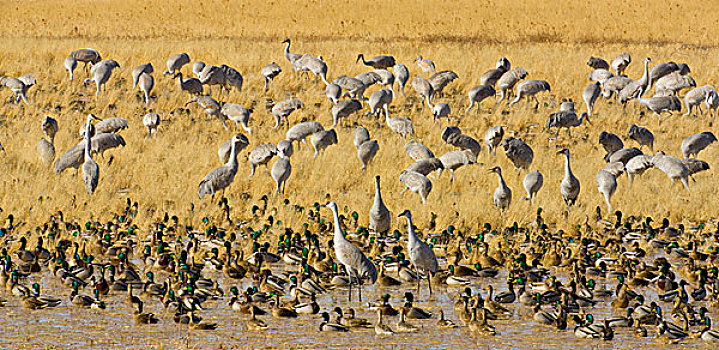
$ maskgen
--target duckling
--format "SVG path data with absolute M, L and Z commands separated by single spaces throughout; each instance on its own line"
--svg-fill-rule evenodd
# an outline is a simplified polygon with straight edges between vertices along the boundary
M 135 324 L 155 324 L 159 322 L 159 318 L 157 318 L 154 314 L 150 313 L 143 313 L 143 303 L 141 302 L 137 304 L 137 310 L 133 313 L 133 317 Z
M 442 309 L 440 309 L 439 314 L 439 318 L 436 324 L 438 328 L 455 328 L 459 327 L 451 320 L 447 319 L 445 319 L 444 313 Z
M 263 321 L 256 318 L 256 314 L 254 308 L 249 308 L 251 317 L 247 322 L 247 328 L 250 330 L 257 331 L 264 330 L 268 328 L 268 325 Z
M 382 319 L 383 313 L 379 308 L 377 311 L 378 318 L 377 322 L 375 326 L 375 333 L 378 335 L 390 335 L 395 333 L 390 327 L 382 323 Z
M 320 316 L 324 319 L 319 326 L 319 330 L 325 332 L 347 332 L 349 329 L 349 327 L 342 325 L 338 323 L 331 323 L 329 314 L 326 312 L 322 312 Z
M 407 292 L 404 294 L 405 302 L 403 307 L 405 314 L 408 319 L 429 319 L 432 317 L 432 313 L 429 312 L 417 307 L 413 306 L 414 297 L 411 292 Z
M 405 315 L 406 311 L 403 307 L 401 310 L 400 308 L 400 318 L 397 323 L 396 328 L 397 332 L 404 333 L 410 333 L 417 332 L 419 329 L 415 326 L 405 321 Z

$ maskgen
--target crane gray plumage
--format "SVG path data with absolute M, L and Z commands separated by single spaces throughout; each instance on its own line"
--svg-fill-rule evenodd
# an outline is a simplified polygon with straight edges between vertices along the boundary
M 229 94 L 233 87 L 236 89 L 238 94 L 241 93 L 244 79 L 240 72 L 234 68 L 224 64 L 219 68 L 223 71 L 225 79 L 224 81 L 223 88 L 227 90 Z
M 575 106 L 574 102 L 570 99 L 568 100 L 563 100 L 560 104 L 559 111 L 564 112 L 574 112 L 575 110 Z
M 422 102 L 422 106 L 424 106 L 425 101 L 430 108 L 432 108 L 431 100 L 434 95 L 434 91 L 432 86 L 429 81 L 419 76 L 415 76 L 412 80 L 412 86 L 415 91 L 420 97 L 424 99 Z
M 198 79 L 202 85 L 207 85 L 211 95 L 211 87 L 214 85 L 223 86 L 226 84 L 226 80 L 225 71 L 220 67 L 212 65 L 205 65 L 203 69 L 199 72 Z
M 380 181 L 380 176 L 376 175 L 374 179 L 375 191 L 373 203 L 369 210 L 369 232 L 381 234 L 388 232 L 391 227 L 391 214 L 382 199 Z
M 198 195 L 200 199 L 203 199 L 205 195 L 211 195 L 214 197 L 215 192 L 222 191 L 222 197 L 224 198 L 225 189 L 233 182 L 238 169 L 237 152 L 236 141 L 238 141 L 236 137 L 232 138 L 230 156 L 227 162 L 223 165 L 213 170 L 202 179 L 198 187 Z
M 289 125 L 288 116 L 293 112 L 298 109 L 302 108 L 304 105 L 300 99 L 296 97 L 292 97 L 274 105 L 271 112 L 275 120 L 275 129 L 285 122 Z
M 34 75 L 28 74 L 29 75 L 24 75 L 18 78 L 12 77 L 4 77 L 0 78 L 0 84 L 7 87 L 11 90 L 12 94 L 9 98 L 9 103 L 18 103 L 21 99 L 26 105 L 28 104 L 26 94 L 29 88 L 33 86 L 35 83 Z
M 624 173 L 625 169 L 625 165 L 623 163 L 619 162 L 614 162 L 616 163 L 611 163 L 600 170 L 602 170 L 608 172 L 616 177 L 620 176 Z
M 268 82 L 271 86 L 273 79 L 279 75 L 282 71 L 280 66 L 277 63 L 273 62 L 262 68 L 260 72 L 264 79 L 264 90 L 267 91 L 268 87 Z
M 501 145 L 504 134 L 504 129 L 502 125 L 496 125 L 487 129 L 484 136 L 484 140 L 489 150 L 489 154 L 495 155 L 497 147 Z
M 614 152 L 606 157 L 605 156 L 605 161 L 609 163 L 614 163 L 619 162 L 625 165 L 630 160 L 635 157 L 643 154 L 642 151 L 636 148 L 624 148 Z
M 219 119 L 225 129 L 229 129 L 225 121 L 225 116 L 221 112 L 221 107 L 219 103 L 215 99 L 210 96 L 195 96 L 184 105 L 186 106 L 192 103 L 195 103 L 202 108 L 209 117 L 215 117 Z
M 255 169 L 261 165 L 265 165 L 266 169 L 269 171 L 267 164 L 278 152 L 276 145 L 272 143 L 265 143 L 267 144 L 260 145 L 251 151 L 248 157 L 248 160 L 252 168 L 251 173 L 248 177 L 252 177 L 255 173 Z
M 204 62 L 200 61 L 195 61 L 192 66 L 192 71 L 195 77 L 195 78 L 199 78 L 199 76 L 202 71 L 205 67 L 206 65 Z
M 319 77 L 326 85 L 330 83 L 327 80 L 327 73 L 328 69 L 327 65 L 324 61 L 319 58 L 309 54 L 304 54 L 298 59 L 293 63 L 293 66 L 297 66 L 300 70 L 305 71 L 311 71 L 315 76 L 315 82 Z
M 707 108 L 712 110 L 712 116 L 713 116 L 711 124 L 713 125 L 713 122 L 715 118 L 717 108 L 719 108 L 719 94 L 714 90 L 715 91 L 710 91 L 706 92 L 705 96 L 705 100 L 704 103 Z
M 516 67 L 511 69 L 502 75 L 499 79 L 496 84 L 496 91 L 500 91 L 500 98 L 497 102 L 497 104 L 501 103 L 507 95 L 514 87 L 518 82 L 527 77 L 528 73 L 524 68 L 520 67 Z
M 392 103 L 393 97 L 393 92 L 389 89 L 382 89 L 373 93 L 370 97 L 368 103 L 370 110 L 367 114 L 371 114 L 376 117 L 380 115 L 382 111 L 385 104 L 388 105 Z M 334 116 L 334 106 L 333 108 L 333 118 Z M 338 106 L 339 104 L 335 105 Z M 360 107 L 361 110 L 361 104 Z
M 390 117 L 388 105 L 383 105 L 386 113 L 386 123 L 389 128 L 395 133 L 399 134 L 403 137 L 409 136 L 414 134 L 414 130 L 412 121 L 410 119 L 402 117 Z
M 633 157 L 627 161 L 624 167 L 630 184 L 633 182 L 635 176 L 641 176 L 645 171 L 654 167 L 652 155 L 646 155 L 642 154 Z
M 607 208 L 608 212 L 612 212 L 611 198 L 616 191 L 617 187 L 617 183 L 616 176 L 608 171 L 600 169 L 595 177 L 597 188 L 599 193 L 603 195 Z
M 403 96 L 405 95 L 404 90 L 406 84 L 409 79 L 409 73 L 408 69 L 405 65 L 401 64 L 396 64 L 392 69 L 395 79 L 399 84 L 400 86 L 400 90 Z
M 706 99 L 707 95 L 711 92 L 716 92 L 716 89 L 710 85 L 705 85 L 703 86 L 694 88 L 686 93 L 684 97 L 684 103 L 687 109 L 683 116 L 689 116 L 695 107 L 700 114 L 701 112 L 701 105 Z
M 559 137 L 559 133 L 561 128 L 565 128 L 569 136 L 571 137 L 571 133 L 570 128 L 581 126 L 585 118 L 589 123 L 590 121 L 586 112 L 582 112 L 578 119 L 576 114 L 573 110 L 571 111 L 560 111 L 552 113 L 548 118 L 546 124 L 547 130 L 553 127 L 557 129 L 557 138 Z
M 682 75 L 679 71 L 675 71 L 660 78 L 655 82 L 655 94 L 668 95 L 677 95 L 681 90 L 696 87 L 696 82 L 692 76 L 688 75 Z
M 41 126 L 44 134 L 52 144 L 54 141 L 55 136 L 59 128 L 58 125 L 57 121 L 53 118 L 49 116 L 46 116 L 43 120 Z
M 394 98 L 394 93 L 393 86 L 395 81 L 395 77 L 394 74 L 386 69 L 376 69 L 372 72 L 376 74 L 380 77 L 380 79 L 377 83 L 381 85 L 386 89 L 389 89 L 392 93 L 392 94 Z
M 446 70 L 444 71 L 438 72 L 434 74 L 427 80 L 432 87 L 433 96 L 439 94 L 437 95 L 442 95 L 443 89 L 450 83 L 457 79 L 458 79 L 458 75 L 452 71 Z
M 96 86 L 96 96 L 98 96 L 102 87 L 105 87 L 105 85 L 109 79 L 112 73 L 113 69 L 121 67 L 116 61 L 112 60 L 104 60 L 92 66 L 90 72 L 91 78 L 86 78 L 84 81 L 84 85 L 86 85 L 91 81 L 95 82 Z
M 606 131 L 602 131 L 599 136 L 599 142 L 607 153 L 604 159 L 607 159 L 613 153 L 625 147 L 620 137 L 615 134 Z
M 589 116 L 591 116 L 594 105 L 601 92 L 600 82 L 598 82 L 589 85 L 583 90 L 582 97 L 587 107 L 587 112 Z
M 523 186 L 526 192 L 527 192 L 527 196 L 522 199 L 528 200 L 531 206 L 531 202 L 543 185 L 543 175 L 537 170 L 527 173 L 523 179 Z
M 609 70 L 603 69 L 596 69 L 592 71 L 591 71 L 589 75 L 588 76 L 588 80 L 602 84 L 603 84 L 608 80 L 614 77 L 614 76 Z
M 277 143 L 278 155 L 280 157 L 287 158 L 289 159 L 294 153 L 294 148 L 292 142 L 288 140 L 282 140 Z
M 631 58 L 630 54 L 625 52 L 625 53 L 620 54 L 618 55 L 612 60 L 611 65 L 612 68 L 618 76 L 623 74 L 626 69 L 631 62 Z
M 514 100 L 509 103 L 509 107 L 511 107 L 518 102 L 523 96 L 527 96 L 527 99 L 532 98 L 536 101 L 537 105 L 539 104 L 536 94 L 543 91 L 551 91 L 551 87 L 547 81 L 531 79 L 523 81 L 517 85 L 516 92 L 516 96 Z
M 342 95 L 342 88 L 338 85 L 334 83 L 331 83 L 327 85 L 325 89 L 325 93 L 326 97 L 331 100 L 333 104 L 337 104 Z
M 290 39 L 286 39 L 281 43 L 285 44 L 284 53 L 285 58 L 292 64 L 301 57 L 302 57 L 302 54 L 293 53 L 289 51 L 291 43 Z
M 439 121 L 439 124 L 441 128 L 441 118 L 446 117 L 449 123 L 449 117 L 451 113 L 451 110 L 449 104 L 445 103 L 438 103 L 434 105 L 432 113 L 433 113 L 433 121 Z
M 180 70 L 184 66 L 190 63 L 190 56 L 186 53 L 181 53 L 170 56 L 166 62 L 167 71 L 163 72 L 163 75 L 168 75 L 172 74 L 173 75 Z
M 701 132 L 689 136 L 682 141 L 681 146 L 681 151 L 684 158 L 690 158 L 693 156 L 697 156 L 699 152 L 700 152 L 713 143 L 717 141 L 716 136 L 711 132 Z
M 700 160 L 692 158 L 685 158 L 681 160 L 684 165 L 686 166 L 689 171 L 689 175 L 691 176 L 699 172 L 709 170 L 710 168 L 707 162 Z
M 361 300 L 361 285 L 363 279 L 369 279 L 373 285 L 377 279 L 377 271 L 375 266 L 364 254 L 361 249 L 347 240 L 344 236 L 342 230 L 336 203 L 332 201 L 323 206 L 332 210 L 334 221 L 334 226 L 333 247 L 336 259 L 340 264 L 344 266 L 349 278 L 349 298 L 351 302 L 351 287 L 353 279 L 352 274 L 360 281 L 360 302 Z
M 338 123 L 340 118 L 345 118 L 362 109 L 362 104 L 358 100 L 352 99 L 344 100 L 339 102 L 332 107 L 331 110 L 333 121 L 332 128 L 336 127 Z
M 639 145 L 639 150 L 641 150 L 643 146 L 649 147 L 651 152 L 653 152 L 654 139 L 654 135 L 649 129 L 632 124 L 629 128 L 627 132 L 627 137 L 632 140 L 636 141 Z
M 179 72 L 172 77 L 174 78 L 178 78 L 178 85 L 182 91 L 186 91 L 190 96 L 197 95 L 203 95 L 203 86 L 199 79 L 195 78 L 189 78 L 183 81 L 183 76 L 182 72 Z
M 86 132 L 85 133 L 84 156 L 82 167 L 82 171 L 83 181 L 88 194 L 93 194 L 97 187 L 99 182 L 99 165 L 91 158 L 91 148 L 90 125 L 93 118 L 90 114 L 87 120 Z
M 378 74 L 373 71 L 369 71 L 371 72 L 365 72 L 355 76 L 355 78 L 361 81 L 365 86 L 367 88 L 377 83 L 381 80 L 381 78 Z
M 462 132 L 460 128 L 456 126 L 448 125 L 442 129 L 440 135 L 441 139 L 445 142 L 448 142 L 448 139 L 450 135 L 457 134 L 461 134 Z
M 407 246 L 407 255 L 412 265 L 414 266 L 418 276 L 417 281 L 417 289 L 419 293 L 421 275 L 419 274 L 420 270 L 424 273 L 428 274 L 428 286 L 430 294 L 432 294 L 431 283 L 431 276 L 437 272 L 438 268 L 438 262 L 432 247 L 418 238 L 414 230 L 411 213 L 408 209 L 397 216 L 400 217 L 404 216 L 407 220 L 408 241 Z
M 463 150 L 459 151 L 450 151 L 444 154 L 438 158 L 441 162 L 443 166 L 443 169 L 447 169 L 451 171 L 450 183 L 454 183 L 453 182 L 455 175 L 455 171 L 465 165 L 476 164 L 476 158 L 470 150 Z M 438 174 L 441 175 L 441 171 L 438 171 Z
M 511 68 L 511 64 L 505 57 L 501 57 L 497 62 L 494 68 L 487 71 L 480 77 L 480 85 L 485 85 L 489 86 L 494 87 L 498 79 Z
M 368 129 L 362 126 L 357 126 L 353 132 L 353 143 L 355 147 L 359 147 L 363 142 L 371 140 L 370 139 L 370 135 Z
M 308 121 L 299 123 L 291 127 L 286 133 L 285 138 L 291 142 L 298 141 L 298 150 L 299 148 L 299 142 L 303 142 L 307 144 L 306 138 L 311 135 L 317 132 L 324 130 L 324 128 L 319 122 L 315 121 Z
M 365 65 L 372 67 L 376 69 L 385 69 L 394 66 L 396 62 L 394 56 L 384 55 L 376 56 L 366 61 L 364 56 L 361 52 L 357 58 L 356 63 L 361 61 Z
M 54 146 L 52 142 L 45 139 L 46 138 L 41 138 L 36 147 L 36 150 L 38 154 L 39 159 L 47 166 L 52 165 L 56 154 Z
M 654 156 L 652 162 L 655 167 L 663 171 L 671 180 L 672 186 L 676 180 L 680 180 L 681 182 L 687 190 L 689 189 L 688 184 L 689 171 L 682 161 L 674 157 L 666 155 L 662 152 L 658 152 Z
M 335 129 L 330 129 L 317 132 L 312 134 L 310 142 L 315 150 L 314 157 L 317 157 L 319 154 L 321 152 L 329 146 L 337 144 L 337 135 Z
M 433 157 L 431 158 L 426 158 L 417 160 L 413 163 L 408 166 L 405 170 L 409 171 L 413 171 L 421 174 L 427 177 L 431 172 L 436 171 L 443 169 L 443 163 L 438 159 Z
M 501 143 L 505 151 L 505 155 L 510 159 L 515 167 L 519 170 L 523 169 L 528 170 L 532 163 L 533 159 L 533 151 L 531 147 L 520 139 L 511 137 L 504 139 Z
M 137 66 L 132 70 L 131 74 L 133 81 L 133 85 L 132 90 L 134 91 L 138 84 L 139 79 L 141 74 L 145 73 L 150 74 L 154 72 L 154 68 L 151 63 L 145 63 L 147 64 L 142 64 Z
M 224 116 L 235 123 L 235 131 L 237 131 L 239 125 L 241 125 L 242 129 L 251 135 L 253 130 L 248 126 L 250 120 L 250 116 L 253 112 L 253 109 L 245 109 L 242 105 L 234 103 L 225 103 L 222 107 L 220 111 Z
M 332 82 L 340 87 L 347 92 L 345 94 L 353 98 L 359 99 L 363 99 L 363 95 L 365 90 L 366 90 L 366 86 L 361 80 L 343 75 L 341 75 Z
M 501 210 L 502 218 L 502 222 L 505 222 L 506 211 L 510 205 L 512 200 L 512 193 L 511 189 L 507 186 L 503 178 L 500 166 L 499 168 L 497 165 L 488 171 L 498 174 L 498 186 L 495 190 L 493 196 L 493 200 L 495 207 Z
M 72 81 L 74 77 L 74 70 L 76 69 L 77 65 L 77 60 L 72 57 L 68 56 L 65 60 L 64 63 L 64 67 L 68 72 L 70 77 L 70 81 Z
M 55 162 L 54 167 L 54 171 L 56 174 L 61 172 L 69 168 L 73 168 L 77 170 L 81 167 L 84 161 L 84 155 L 85 143 L 84 141 L 70 148 L 58 158 Z
M 420 195 L 422 203 L 426 203 L 427 198 L 431 192 L 432 188 L 432 183 L 426 176 L 414 171 L 408 170 L 404 170 L 399 176 L 399 181 L 404 184 L 404 188 L 401 194 L 409 190 L 414 193 Z
M 476 159 L 481 151 L 481 146 L 479 142 L 473 138 L 467 135 L 459 133 L 455 133 L 449 135 L 446 140 L 447 143 L 462 150 L 466 150 L 471 152 L 475 159 Z
M 91 142 L 91 150 L 96 154 L 100 154 L 104 159 L 104 152 L 110 149 L 116 148 L 120 146 L 124 147 L 126 143 L 124 139 L 121 135 L 114 133 L 99 133 L 92 137 Z
M 627 84 L 621 89 L 617 95 L 619 102 L 623 104 L 632 99 L 641 98 L 651 85 L 649 64 L 652 60 L 648 56 L 644 61 L 644 72 L 641 78 L 637 80 L 632 81 Z
M 414 139 L 410 139 L 404 146 L 405 151 L 410 157 L 416 161 L 422 160 L 423 159 L 434 158 L 433 152 L 426 146 L 420 143 Z
M 608 62 L 601 58 L 592 56 L 588 59 L 587 64 L 588 66 L 595 69 L 607 69 L 607 71 L 610 67 Z
M 485 99 L 496 94 L 495 90 L 492 86 L 486 85 L 481 85 L 473 88 L 469 90 L 468 95 L 469 100 L 470 104 L 465 111 L 465 113 L 469 113 L 469 112 L 474 106 L 476 102 L 477 105 L 477 114 L 480 110 L 480 103 Z
M 560 184 L 560 192 L 562 197 L 564 201 L 567 206 L 569 212 L 571 206 L 575 204 L 581 189 L 579 180 L 576 178 L 572 172 L 570 164 L 570 153 L 569 149 L 565 148 L 558 152 L 558 154 L 563 154 L 565 157 L 565 174 Z
M 431 73 L 435 72 L 435 65 L 433 61 L 426 59 L 425 59 L 420 55 L 415 58 L 415 62 L 421 70 L 425 73 Z
M 285 194 L 286 182 L 290 176 L 292 171 L 292 167 L 289 159 L 284 157 L 279 157 L 275 162 L 271 170 L 271 175 L 274 180 L 276 185 L 275 194 Z
M 143 120 L 143 125 L 147 128 L 148 132 L 148 138 L 152 138 L 153 131 L 155 133 L 157 133 L 158 128 L 161 121 L 159 114 L 155 113 L 148 113 L 144 115 Z
M 124 129 L 128 129 L 128 123 L 125 118 L 119 117 L 107 118 L 102 120 L 101 119 L 94 117 L 100 121 L 95 124 L 95 134 L 108 133 L 116 133 Z
M 218 155 L 220 163 L 227 163 L 229 160 L 231 152 L 232 143 L 234 140 L 236 151 L 238 154 L 243 150 L 249 145 L 249 141 L 246 136 L 241 133 L 237 133 L 234 137 L 228 140 L 222 144 L 218 147 Z
M 357 154 L 362 164 L 362 169 L 365 170 L 368 164 L 376 155 L 379 150 L 379 143 L 375 140 L 367 140 L 362 143 L 357 149 Z
M 139 77 L 138 84 L 140 89 L 144 94 L 145 106 L 148 106 L 150 99 L 150 94 L 154 86 L 154 79 L 151 74 L 146 73 L 142 73 Z
M 634 80 L 626 76 L 615 76 L 605 80 L 601 85 L 602 87 L 602 94 L 604 98 L 608 99 L 615 95 L 619 96 L 622 90 Z
M 660 63 L 652 67 L 649 71 L 649 76 L 650 88 L 659 79 L 665 76 L 681 69 L 675 62 L 669 61 L 671 62 L 666 62 Z
M 77 62 L 83 62 L 86 69 L 87 64 L 95 65 L 102 60 L 101 56 L 97 50 L 90 48 L 86 48 L 82 49 L 79 49 L 71 52 L 68 57 L 74 58 Z

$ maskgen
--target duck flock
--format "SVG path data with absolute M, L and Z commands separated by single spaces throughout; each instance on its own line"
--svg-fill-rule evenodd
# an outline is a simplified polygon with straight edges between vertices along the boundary
M 177 323 L 208 332 L 223 326 L 207 317 L 213 308 L 232 308 L 242 321 L 239 331 L 273 331 L 273 320 L 316 319 L 317 332 L 375 332 L 377 336 L 458 328 L 485 343 L 504 334 L 493 322 L 523 320 L 541 325 L 549 332 L 570 332 L 579 339 L 607 341 L 627 336 L 654 337 L 665 343 L 691 342 L 690 337 L 719 344 L 719 332 L 712 329 L 711 317 L 719 307 L 719 228 L 716 223 L 672 224 L 665 217 L 659 225 L 650 217 L 630 215 L 611 209 L 619 175 L 626 173 L 630 184 L 649 169 L 656 168 L 688 190 L 694 174 L 709 169 L 708 163 L 695 157 L 717 139 L 710 131 L 690 135 L 680 144 L 681 157 L 654 150 L 654 134 L 642 125 L 630 125 L 625 138 L 604 130 L 597 141 L 606 151 L 607 166 L 597 171 L 595 185 L 607 206 L 572 232 L 550 229 L 539 207 L 532 223 L 505 225 L 505 214 L 513 198 L 499 165 L 488 170 L 499 179 L 491 198 L 503 217 L 500 227 L 437 227 L 434 216 L 425 228 L 414 226 L 410 209 L 392 214 L 381 195 L 380 177 L 376 175 L 374 201 L 370 210 L 328 200 L 311 204 L 277 201 L 302 221 L 301 226 L 289 227 L 266 195 L 253 205 L 251 218 L 232 218 L 225 194 L 237 177 L 239 152 L 250 146 L 250 138 L 240 132 L 219 146 L 220 165 L 199 181 L 198 198 L 220 196 L 221 219 L 205 218 L 198 228 L 169 213 L 144 227 L 134 222 L 139 204 L 128 199 L 126 208 L 106 222 L 68 220 L 60 210 L 32 232 L 9 215 L 0 232 L 0 284 L 6 287 L 1 306 L 43 310 L 59 307 L 90 309 L 122 308 L 123 295 L 129 317 L 138 325 Z M 373 70 L 352 77 L 343 75 L 329 82 L 327 62 L 319 55 L 291 53 L 289 39 L 284 42 L 284 55 L 296 75 L 313 75 L 332 103 L 330 129 L 315 120 L 290 124 L 291 113 L 306 106 L 298 96 L 269 104 L 272 128 L 286 137 L 278 143 L 258 143 L 247 156 L 252 176 L 264 166 L 276 183 L 275 196 L 283 196 L 292 171 L 291 156 L 310 140 L 316 156 L 331 152 L 344 128 L 352 124 L 352 143 L 357 148 L 358 167 L 365 171 L 379 152 L 405 152 L 413 161 L 399 176 L 399 182 L 428 206 L 433 185 L 443 171 L 451 171 L 451 183 L 460 167 L 477 163 L 482 141 L 452 125 L 453 107 L 442 101 L 444 88 L 460 77 L 450 70 L 436 71 L 434 62 L 420 56 L 414 61 L 419 72 L 411 80 L 417 103 L 427 107 L 441 131 L 441 139 L 455 149 L 437 157 L 416 135 L 412 119 L 391 115 L 391 106 L 410 80 L 409 68 L 387 55 L 356 59 Z M 635 81 L 624 73 L 632 58 L 625 52 L 610 62 L 591 56 L 589 83 L 581 93 L 587 109 L 582 113 L 571 99 L 565 99 L 547 118 L 546 129 L 556 128 L 556 143 L 563 127 L 570 134 L 593 116 L 594 104 L 606 99 L 627 109 L 649 109 L 657 118 L 686 109 L 685 115 L 715 113 L 719 100 L 715 87 L 697 86 L 686 63 L 643 61 L 643 75 Z M 49 115 L 42 120 L 43 139 L 37 145 L 38 158 L 59 173 L 71 168 L 80 173 L 89 196 L 99 189 L 103 168 L 92 157 L 126 144 L 121 134 L 133 122 L 119 117 L 102 119 L 90 113 L 80 132 L 84 139 L 56 159 L 54 141 L 60 123 Z M 193 77 L 183 77 L 182 69 L 191 63 L 188 53 L 170 56 L 164 76 L 172 77 L 193 103 L 228 129 L 227 121 L 252 136 L 253 108 L 216 100 L 234 90 L 242 94 L 243 74 L 228 65 L 215 66 L 196 61 L 191 64 Z M 527 78 L 529 73 L 502 56 L 468 93 L 467 114 L 497 94 L 496 105 L 507 103 L 510 109 L 524 99 L 529 109 L 539 106 L 538 94 L 552 90 L 548 81 Z M 535 156 L 531 146 L 502 124 L 487 128 L 483 140 L 492 160 L 500 148 L 523 178 L 529 203 L 543 187 L 544 175 L 538 170 L 530 171 Z M 102 58 L 96 49 L 80 49 L 70 53 L 64 63 L 72 82 L 79 62 L 90 75 L 82 84 L 94 83 L 99 96 L 120 63 Z M 571 170 L 572 149 L 560 147 L 565 164 L 559 191 L 569 214 L 581 194 L 581 183 Z M 154 67 L 148 62 L 132 69 L 133 91 L 139 88 L 144 105 L 153 104 Z M 1 78 L 0 83 L 13 91 L 9 103 L 29 103 L 27 93 L 36 82 L 33 73 Z M 358 125 L 366 119 L 395 133 L 405 146 L 381 150 L 369 127 Z M 415 298 L 433 299 L 439 292 L 453 296 L 453 313 L 417 307 Z M 161 134 L 161 114 L 152 112 L 142 118 L 149 139 Z M 283 71 L 274 61 L 261 69 L 265 92 Z M 595 316 L 597 308 L 610 308 L 615 315 Z M 393 307 L 390 301 L 399 295 L 404 304 Z M 57 290 L 40 291 L 50 280 Z

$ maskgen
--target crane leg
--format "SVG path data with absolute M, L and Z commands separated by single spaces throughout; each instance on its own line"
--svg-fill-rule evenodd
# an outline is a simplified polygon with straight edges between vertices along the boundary
M 345 266 L 346 270 L 347 270 L 348 280 L 348 301 L 351 302 L 351 293 L 352 279 L 351 272 L 349 268 L 350 267 Z
M 415 269 L 417 284 L 417 294 L 419 297 L 420 291 L 420 275 L 417 267 L 415 264 Z
M 430 297 L 432 294 L 431 279 L 432 273 L 430 272 L 428 272 L 428 278 L 427 276 L 428 281 L 428 285 Z

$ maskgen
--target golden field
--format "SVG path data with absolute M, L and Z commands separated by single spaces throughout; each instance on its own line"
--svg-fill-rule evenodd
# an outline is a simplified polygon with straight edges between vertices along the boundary
M 341 205 L 359 211 L 364 221 L 372 200 L 374 174 L 382 175 L 384 200 L 395 214 L 406 208 L 413 210 L 419 227 L 427 224 L 431 211 L 438 214 L 438 224 L 476 227 L 482 222 L 500 223 L 499 211 L 491 204 L 497 176 L 486 171 L 494 164 L 501 165 L 514 196 L 507 220 L 525 223 L 533 219 L 537 204 L 545 209 L 545 217 L 564 228 L 593 218 L 596 205 L 604 205 L 593 176 L 605 165 L 598 135 L 605 129 L 623 137 L 627 146 L 637 145 L 625 137 L 628 126 L 636 122 L 655 132 L 655 148 L 681 158 L 679 146 L 683 138 L 698 131 L 716 131 L 708 116 L 693 118 L 673 116 L 658 124 L 656 119 L 599 99 L 592 125 L 576 128 L 570 141 L 563 130 L 560 143 L 571 148 L 574 172 L 583 185 L 578 204 L 566 222 L 560 214 L 565 208 L 559 193 L 564 161 L 543 125 L 562 98 L 573 98 L 582 111 L 581 90 L 588 84 L 586 59 L 593 55 L 609 60 L 625 50 L 633 56 L 627 75 L 641 77 L 643 58 L 649 56 L 657 63 L 671 60 L 688 63 L 698 86 L 718 83 L 719 2 L 598 2 L 421 1 L 371 2 L 355 1 L 192 1 L 156 2 L 130 1 L 7 1 L 0 3 L 0 74 L 14 76 L 29 72 L 37 75 L 38 84 L 29 91 L 30 106 L 0 104 L 0 141 L 7 151 L 0 155 L 2 209 L 31 225 L 41 223 L 57 209 L 84 222 L 89 216 L 104 221 L 123 208 L 127 197 L 140 203 L 139 223 L 150 223 L 166 212 L 178 215 L 183 222 L 197 223 L 205 215 L 220 216 L 216 204 L 197 199 L 197 185 L 204 175 L 219 165 L 216 148 L 233 135 L 195 106 L 188 107 L 189 114 L 180 109 L 187 99 L 174 80 L 162 76 L 168 56 L 186 51 L 192 59 L 237 68 L 245 78 L 243 91 L 217 97 L 222 101 L 256 105 L 249 148 L 241 153 L 239 173 L 227 193 L 233 217 L 247 217 L 251 205 L 275 187 L 265 170 L 250 180 L 246 154 L 256 145 L 283 140 L 285 130 L 272 130 L 273 119 L 264 107 L 266 99 L 281 100 L 291 95 L 300 97 L 307 107 L 290 115 L 290 123 L 314 119 L 331 126 L 330 102 L 324 97 L 324 85 L 295 76 L 283 55 L 282 39 L 293 39 L 292 52 L 322 54 L 329 67 L 328 80 L 369 70 L 355 61 L 357 54 L 390 54 L 410 68 L 410 73 L 423 75 L 412 61 L 419 54 L 434 61 L 438 70 L 453 69 L 461 78 L 449 85 L 440 101 L 448 101 L 463 133 L 482 140 L 487 127 L 502 123 L 532 146 L 536 155 L 531 170 L 539 169 L 546 179 L 533 208 L 519 198 L 525 194 L 520 179 L 502 152 L 492 159 L 484 148 L 477 165 L 459 169 L 453 186 L 447 173 L 432 181 L 434 187 L 425 206 L 413 193 L 398 194 L 403 189 L 396 177 L 411 161 L 402 148 L 406 141 L 369 117 L 355 115 L 351 120 L 369 128 L 381 151 L 366 172 L 362 172 L 351 139 L 352 128 L 339 128 L 339 143 L 315 159 L 304 145 L 292 158 L 293 171 L 287 185 L 287 199 L 302 205 L 325 201 L 327 192 Z M 88 112 L 103 118 L 117 116 L 127 118 L 131 128 L 121 132 L 128 146 L 107 152 L 100 164 L 100 184 L 94 196 L 87 196 L 80 177 L 69 171 L 56 175 L 39 161 L 34 149 L 41 136 L 40 121 L 49 114 L 61 124 L 55 143 L 57 157 L 78 141 L 78 132 Z M 649 171 L 630 188 L 625 177 L 621 177 L 613 206 L 624 213 L 684 220 L 707 220 L 717 215 L 716 174 L 714 169 L 698 174 L 689 191 L 669 186 L 669 179 L 658 170 Z M 482 103 L 482 112 L 464 115 L 468 90 L 479 83 L 479 77 L 503 55 L 529 72 L 529 78 L 548 80 L 553 92 L 538 95 L 542 104 L 536 112 L 520 102 L 515 108 L 495 107 L 491 98 Z M 62 62 L 70 51 L 85 47 L 97 48 L 105 59 L 115 59 L 122 67 L 114 71 L 106 92 L 95 98 L 94 86 L 82 87 L 82 64 L 76 71 L 76 79 L 70 83 Z M 393 114 L 412 118 L 417 137 L 438 156 L 452 149 L 443 142 L 427 108 L 422 111 L 409 83 L 406 98 L 398 95 L 391 108 Z M 148 110 L 131 89 L 131 68 L 150 61 L 155 66 L 155 96 Z M 147 140 L 141 117 L 151 109 L 163 116 L 158 135 Z M 265 95 L 260 68 L 275 60 L 284 70 Z M 714 144 L 698 156 L 714 168 L 719 150 Z M 270 205 L 282 208 L 279 198 L 271 196 Z M 368 98 L 377 86 L 364 93 Z

